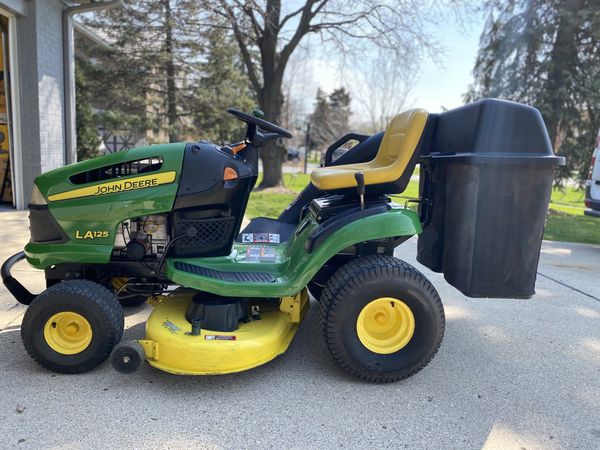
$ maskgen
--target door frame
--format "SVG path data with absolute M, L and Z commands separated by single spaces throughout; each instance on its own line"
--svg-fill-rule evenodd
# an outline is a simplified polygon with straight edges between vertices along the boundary
M 14 14 L 7 10 L 0 7 L 0 13 L 8 18 L 8 57 L 5 64 L 10 74 L 10 88 L 8 105 L 10 109 L 7 122 L 9 127 L 11 180 L 12 186 L 13 206 L 20 210 L 26 208 L 26 203 L 24 198 L 23 179 L 22 147 L 21 138 L 21 109 L 19 93 L 20 91 L 18 66 L 18 52 L 16 22 L 16 18 Z

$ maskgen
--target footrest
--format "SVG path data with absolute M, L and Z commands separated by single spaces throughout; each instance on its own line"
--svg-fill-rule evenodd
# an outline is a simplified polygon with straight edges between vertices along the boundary
M 252 283 L 272 283 L 276 281 L 275 277 L 268 273 L 264 272 L 232 272 L 220 271 L 182 262 L 174 262 L 175 269 L 187 272 L 192 274 L 224 281 Z

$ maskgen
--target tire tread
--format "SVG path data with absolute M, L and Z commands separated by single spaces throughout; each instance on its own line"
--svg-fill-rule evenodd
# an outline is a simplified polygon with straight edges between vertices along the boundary
M 336 322 L 336 315 L 345 299 L 353 291 L 372 278 L 402 277 L 423 290 L 432 301 L 437 309 L 436 314 L 439 321 L 440 333 L 442 338 L 445 330 L 445 322 L 444 309 L 440 298 L 436 290 L 429 280 L 413 266 L 392 256 L 382 255 L 370 255 L 354 259 L 339 268 L 328 281 L 323 291 L 320 302 L 320 321 L 324 339 L 327 347 L 338 365 L 352 375 L 368 382 L 379 383 L 389 383 L 408 378 L 418 372 L 432 360 L 441 345 L 442 339 L 440 338 L 436 345 L 424 360 L 415 369 L 396 375 L 382 374 L 359 370 L 349 364 L 342 356 L 333 335 Z
M 22 341 L 29 356 L 40 365 L 54 372 L 74 374 L 88 371 L 96 367 L 107 359 L 115 345 L 121 340 L 124 327 L 124 317 L 123 310 L 111 291 L 99 284 L 88 280 L 67 280 L 51 286 L 35 298 L 25 313 L 21 328 Z M 65 293 L 84 297 L 101 309 L 103 315 L 107 322 L 108 334 L 103 337 L 104 343 L 100 351 L 87 361 L 73 366 L 63 366 L 46 361 L 35 347 L 31 338 L 32 324 L 38 309 L 44 302 L 52 301 L 54 297 Z

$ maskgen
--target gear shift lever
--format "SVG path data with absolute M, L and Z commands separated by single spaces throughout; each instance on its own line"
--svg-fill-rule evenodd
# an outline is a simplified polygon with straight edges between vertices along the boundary
M 360 198 L 361 210 L 364 210 L 364 201 L 365 189 L 364 172 L 360 171 L 354 174 L 357 184 L 357 191 Z

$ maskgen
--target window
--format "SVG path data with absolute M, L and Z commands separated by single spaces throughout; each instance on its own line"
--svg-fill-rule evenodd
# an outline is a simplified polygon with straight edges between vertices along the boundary
M 72 184 L 82 184 L 99 181 L 114 179 L 126 176 L 152 172 L 159 170 L 163 163 L 162 157 L 152 157 L 138 160 L 128 161 L 121 163 L 102 167 L 73 175 L 69 178 Z

